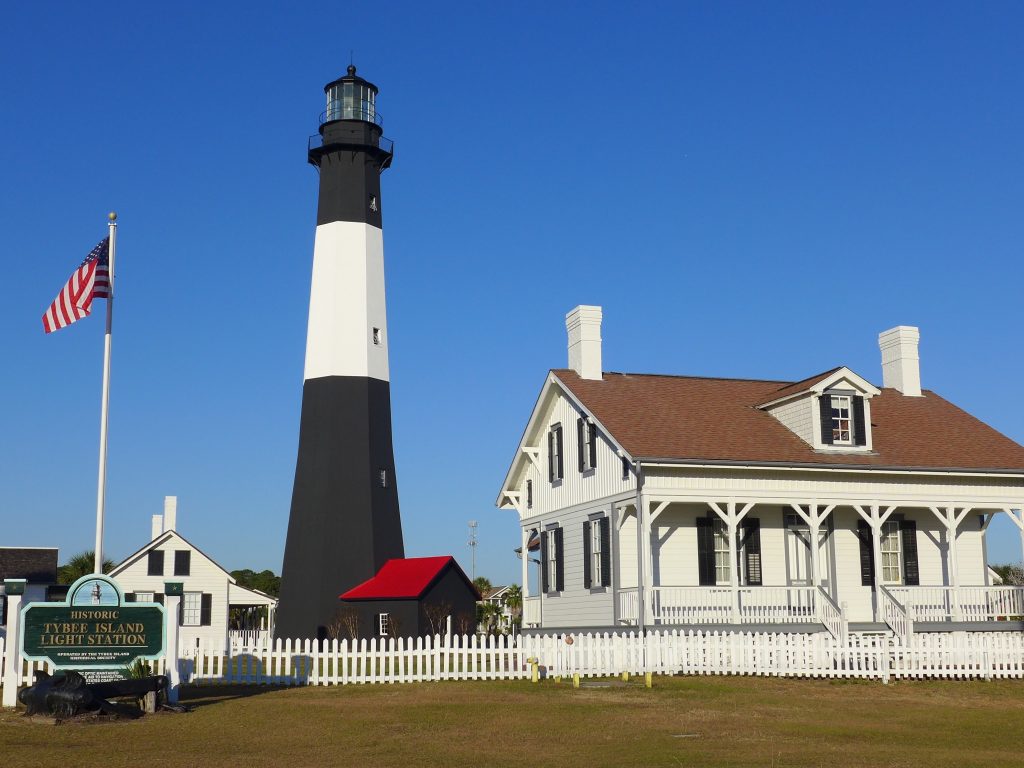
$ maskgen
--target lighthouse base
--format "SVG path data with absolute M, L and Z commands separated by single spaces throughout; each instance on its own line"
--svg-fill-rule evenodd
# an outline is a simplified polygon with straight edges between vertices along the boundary
M 404 549 L 394 465 L 391 426 L 390 387 L 386 381 L 365 377 L 330 376 L 310 379 L 304 382 L 297 463 L 282 574 L 280 601 L 274 635 L 283 638 L 324 638 L 337 615 L 340 594 L 373 577 L 388 559 L 404 557 Z

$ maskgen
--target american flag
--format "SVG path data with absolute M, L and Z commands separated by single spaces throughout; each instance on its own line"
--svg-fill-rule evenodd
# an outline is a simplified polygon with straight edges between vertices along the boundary
M 45 332 L 49 333 L 62 328 L 90 314 L 93 298 L 110 298 L 109 263 L 109 236 L 98 244 L 75 271 L 42 317 Z

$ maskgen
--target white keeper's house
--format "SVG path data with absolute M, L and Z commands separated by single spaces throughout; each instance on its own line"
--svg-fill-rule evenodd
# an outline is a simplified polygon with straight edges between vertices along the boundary
M 1024 629 L 1024 588 L 992 585 L 986 559 L 986 532 L 995 514 L 1007 514 L 1024 536 L 1024 448 L 919 384 L 918 329 L 904 325 L 881 333 L 882 387 L 843 366 L 794 382 L 602 372 L 599 307 L 579 306 L 567 315 L 569 369 L 549 371 L 497 500 L 498 507 L 517 511 L 521 523 L 525 630 L 623 630 L 681 628 L 755 628 L 761 631 L 882 631 L 904 636 L 916 631 Z M 528 580 L 530 560 L 539 560 L 539 578 Z
M 163 515 L 152 515 L 151 540 L 116 566 L 109 574 L 120 586 L 128 602 L 164 602 L 166 582 L 182 582 L 183 594 L 179 604 L 179 643 L 184 652 L 197 647 L 201 643 L 219 648 L 233 636 L 248 642 L 259 642 L 271 632 L 277 599 L 258 590 L 242 587 L 226 570 L 177 532 L 177 497 L 170 496 L 165 499 Z

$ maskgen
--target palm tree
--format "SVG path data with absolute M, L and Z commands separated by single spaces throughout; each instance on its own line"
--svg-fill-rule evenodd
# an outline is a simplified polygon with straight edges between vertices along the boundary
M 488 591 L 492 589 L 492 585 L 489 579 L 482 576 L 477 576 L 472 582 L 482 596 Z
M 63 585 L 71 585 L 78 579 L 94 572 L 95 550 L 88 550 L 75 555 L 66 563 L 58 568 L 58 582 Z M 103 562 L 103 572 L 108 573 L 114 568 L 115 562 L 105 558 Z
M 511 610 L 513 618 L 517 618 L 520 616 L 522 607 L 522 591 L 520 586 L 516 584 L 512 584 L 508 588 L 504 596 L 504 602 Z

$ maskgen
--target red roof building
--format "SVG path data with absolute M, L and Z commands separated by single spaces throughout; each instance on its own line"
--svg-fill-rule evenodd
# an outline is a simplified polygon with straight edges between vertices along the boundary
M 397 558 L 387 561 L 375 576 L 340 595 L 339 599 L 343 604 L 339 617 L 342 628 L 341 636 L 358 637 L 393 636 L 409 637 L 442 633 L 447 630 L 450 616 L 454 632 L 465 626 L 470 633 L 475 625 L 476 602 L 480 599 L 478 591 L 452 556 L 414 558 Z

